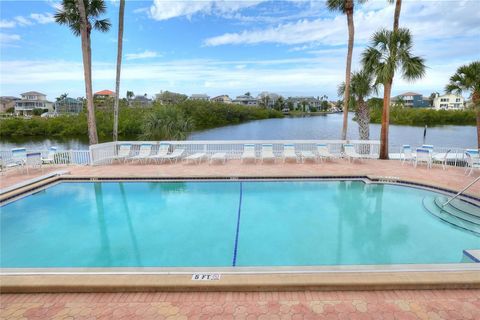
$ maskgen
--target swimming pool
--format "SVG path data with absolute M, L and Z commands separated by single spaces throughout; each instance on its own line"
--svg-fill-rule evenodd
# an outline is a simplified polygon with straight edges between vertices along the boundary
M 5 268 L 125 267 L 212 267 L 289 266 L 374 265 L 407 264 L 440 264 L 461 262 L 463 249 L 480 249 L 480 236 L 451 226 L 426 211 L 421 203 L 424 198 L 439 195 L 433 191 L 388 184 L 371 184 L 356 180 L 322 181 L 286 181 L 197 181 L 175 182 L 61 182 L 1 207 L 1 240 L 0 267 Z

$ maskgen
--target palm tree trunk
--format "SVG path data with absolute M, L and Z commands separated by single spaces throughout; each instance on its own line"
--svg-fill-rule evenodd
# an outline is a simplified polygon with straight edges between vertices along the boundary
M 359 97 L 358 102 L 359 105 L 357 115 L 357 119 L 359 127 L 359 135 L 361 140 L 369 140 L 369 131 L 370 113 L 368 107 L 362 97 Z
M 480 148 L 480 91 L 474 91 L 472 95 L 472 102 L 474 105 L 475 110 L 476 108 L 476 113 L 477 131 L 477 146 L 479 150 Z
M 122 59 L 123 39 L 124 19 L 124 14 L 125 0 L 120 0 L 119 15 L 119 21 L 118 38 L 117 45 L 118 43 L 117 54 L 116 82 L 115 98 L 114 107 L 114 118 L 113 137 L 113 141 L 118 141 L 118 124 L 119 102 L 120 80 L 121 67 Z
M 380 159 L 389 159 L 388 149 L 388 145 L 389 117 L 390 101 L 392 82 L 392 78 L 388 83 L 384 84 L 384 92 L 383 107 L 381 127 Z
M 394 18 L 393 31 L 397 31 L 399 27 L 399 20 L 400 16 L 401 8 L 402 1 L 400 0 L 396 0 L 395 10 L 394 14 Z
M 353 1 L 349 0 L 346 4 L 347 9 L 346 10 L 348 30 L 348 45 L 346 67 L 345 84 L 343 115 L 342 140 L 346 140 L 347 136 L 348 120 L 348 111 L 350 95 L 350 91 L 351 67 L 353 50 L 354 40 L 354 33 L 353 10 Z
M 96 126 L 95 113 L 93 101 L 92 79 L 91 64 L 91 57 L 90 34 L 87 23 L 85 8 L 83 0 L 76 0 L 76 4 L 80 14 L 81 24 L 80 29 L 81 33 L 82 51 L 83 62 L 87 104 L 87 121 L 88 127 L 89 145 L 98 144 L 98 138 Z

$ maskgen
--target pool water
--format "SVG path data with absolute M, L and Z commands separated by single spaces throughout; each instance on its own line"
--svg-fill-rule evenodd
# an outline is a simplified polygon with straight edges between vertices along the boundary
M 386 184 L 367 184 L 361 181 L 265 181 L 199 182 L 63 182 L 1 207 L 1 241 L 0 266 L 4 268 L 21 267 L 125 267 L 288 266 L 345 265 L 441 263 L 460 263 L 463 249 L 480 249 L 480 237 L 452 226 L 434 217 L 423 208 L 422 198 L 437 195 L 430 191 Z

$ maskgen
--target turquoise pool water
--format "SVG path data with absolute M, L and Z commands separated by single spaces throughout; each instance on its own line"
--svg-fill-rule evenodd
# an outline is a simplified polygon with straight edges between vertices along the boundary
M 1 207 L 1 267 L 163 267 L 232 266 L 292 266 L 438 263 L 457 263 L 462 261 L 462 249 L 480 249 L 480 236 L 455 228 L 431 215 L 422 207 L 422 198 L 437 195 L 429 191 L 399 186 L 376 184 L 366 184 L 360 181 L 284 181 L 268 182 L 252 181 L 236 182 L 106 182 L 100 183 L 78 182 L 63 182 Z

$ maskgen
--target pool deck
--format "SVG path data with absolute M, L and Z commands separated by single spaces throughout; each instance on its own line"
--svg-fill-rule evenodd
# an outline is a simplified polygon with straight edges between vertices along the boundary
M 79 294 L 10 294 L 0 295 L 0 318 L 8 320 L 19 319 L 177 319 L 215 319 L 219 320 L 240 319 L 276 320 L 285 319 L 384 319 L 388 320 L 401 319 L 477 319 L 480 312 L 480 290 L 397 290 L 393 291 L 334 291 L 328 292 L 308 291 L 286 292 L 228 292 L 160 293 L 101 293 Z
M 427 169 L 423 166 L 415 168 L 408 164 L 401 166 L 399 161 L 366 160 L 352 164 L 344 160 L 337 160 L 325 162 L 320 164 L 308 163 L 303 164 L 287 163 L 243 164 L 237 160 L 233 160 L 224 165 L 220 164 L 210 165 L 206 163 L 198 164 L 184 164 L 180 163 L 174 164 L 148 165 L 136 164 L 120 164 L 96 166 L 56 166 L 45 169 L 42 173 L 38 170 L 28 175 L 22 174 L 17 171 L 11 171 L 0 177 L 0 188 L 3 189 L 26 180 L 54 171 L 63 170 L 69 171 L 72 177 L 86 177 L 90 178 L 101 177 L 121 178 L 144 177 L 168 178 L 175 177 L 290 177 L 338 176 L 398 177 L 403 180 L 459 191 L 470 182 L 480 175 L 478 171 L 469 176 L 465 175 L 465 168 L 449 167 L 445 171 L 438 164 L 431 169 Z M 480 196 L 480 182 L 468 189 L 467 194 L 478 197 Z
M 116 318 L 135 319 L 294 319 L 472 319 L 480 313 L 480 271 L 463 271 L 433 272 L 424 271 L 420 272 L 397 272 L 329 273 L 292 275 L 287 274 L 267 275 L 223 275 L 221 283 L 191 286 L 190 275 L 168 275 L 108 276 L 102 275 L 0 276 L 2 294 L 0 298 L 0 318 L 9 319 L 79 318 L 90 319 Z M 102 177 L 119 178 L 146 177 L 281 177 L 348 176 L 397 177 L 404 180 L 458 191 L 479 176 L 478 171 L 469 176 L 464 174 L 464 168 L 450 167 L 444 171 L 439 165 L 429 170 L 423 167 L 414 168 L 410 165 L 401 166 L 397 161 L 370 160 L 351 164 L 342 159 L 320 164 L 279 163 L 275 164 L 242 164 L 238 161 L 230 161 L 225 165 L 201 165 L 168 164 L 160 165 L 118 164 L 102 166 L 56 166 L 27 175 L 12 171 L 0 177 L 0 188 L 5 188 L 54 171 L 64 170 L 69 171 L 71 177 L 88 178 Z M 480 197 L 480 184 L 476 184 L 467 192 L 473 196 Z M 33 292 L 29 294 L 6 294 L 5 292 Z M 145 292 L 154 290 L 177 291 L 184 292 Z M 63 293 L 38 294 L 34 292 L 59 292 Z M 394 289 L 424 289 L 422 290 L 394 290 Z M 87 292 L 83 293 L 66 293 L 62 292 Z

